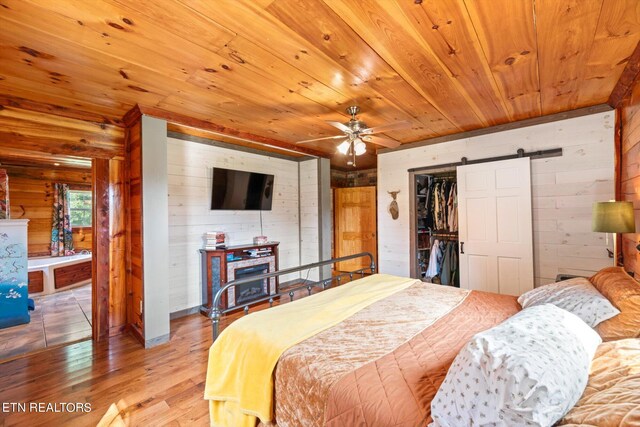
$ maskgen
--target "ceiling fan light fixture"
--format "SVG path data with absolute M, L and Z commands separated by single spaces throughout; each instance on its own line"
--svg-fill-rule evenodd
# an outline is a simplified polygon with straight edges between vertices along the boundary
M 342 142 L 337 148 L 340 153 L 344 155 L 349 151 L 350 146 L 350 142 L 347 140 L 346 140 Z
M 358 156 L 363 154 L 366 153 L 366 145 L 362 140 L 358 139 L 357 139 L 354 146 L 355 154 L 358 155 Z

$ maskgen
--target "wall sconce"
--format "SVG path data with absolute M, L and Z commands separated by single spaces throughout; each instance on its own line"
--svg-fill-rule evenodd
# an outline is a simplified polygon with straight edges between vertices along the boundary
M 592 213 L 592 231 L 597 232 L 614 233 L 635 233 L 635 221 L 633 203 L 621 201 L 610 201 L 608 202 L 597 202 L 593 204 Z M 616 240 L 614 236 L 614 250 L 613 255 L 614 261 L 614 265 L 618 266 Z M 605 240 L 608 246 L 608 233 Z

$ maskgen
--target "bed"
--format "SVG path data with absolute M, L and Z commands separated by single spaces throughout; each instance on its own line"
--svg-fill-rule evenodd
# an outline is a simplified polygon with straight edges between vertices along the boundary
M 233 409 L 243 405 L 242 400 L 212 392 L 209 385 L 220 381 L 220 373 L 225 370 L 243 388 L 260 387 L 252 365 L 229 367 L 237 359 L 246 359 L 244 355 L 259 352 L 264 343 L 239 349 L 238 343 L 269 337 L 268 333 L 252 331 L 243 337 L 239 335 L 227 340 L 229 346 L 221 350 L 222 344 L 212 346 L 205 398 L 209 398 L 213 425 L 335 426 L 427 426 L 431 421 L 431 403 L 457 354 L 476 333 L 490 329 L 522 310 L 515 297 L 429 284 L 416 280 L 385 275 L 370 275 L 349 284 L 294 302 L 303 308 L 295 316 L 310 312 L 303 302 L 327 305 L 334 299 L 349 299 L 340 295 L 341 288 L 358 287 L 398 287 L 387 294 L 337 307 L 326 319 L 313 323 L 313 334 L 300 325 L 300 337 L 284 345 L 268 375 L 269 382 L 261 394 L 252 397 L 263 405 L 263 412 L 247 410 L 241 419 L 225 418 Z M 640 421 L 640 413 L 633 413 L 633 404 L 624 399 L 625 404 L 612 409 L 606 405 L 592 405 L 600 399 L 603 383 L 609 388 L 616 380 L 600 376 L 593 381 L 598 385 L 586 389 L 592 392 L 588 402 L 581 401 L 565 420 L 567 425 L 588 425 L 588 419 L 604 407 L 605 419 L 615 412 L 619 417 L 610 418 Z M 601 373 L 609 371 L 616 359 L 612 354 L 624 353 L 633 366 L 618 369 L 619 393 L 626 391 L 630 384 L 637 386 L 640 378 L 640 347 L 637 339 L 622 343 L 623 351 L 607 342 L 597 356 L 604 355 L 599 363 Z M 281 315 L 275 310 L 265 310 L 255 324 L 262 328 L 273 317 Z M 294 327 L 281 327 L 292 323 L 285 318 L 271 333 L 276 340 Z M 339 313 L 352 305 L 363 305 L 342 318 Z M 365 276 L 364 271 L 348 273 L 351 279 Z M 630 401 L 639 404 L 638 393 L 631 393 Z M 315 284 L 327 288 L 327 282 L 319 281 Z M 613 422 L 606 425 L 635 425 Z M 264 403 L 269 392 L 270 404 Z M 255 356 L 261 361 L 268 357 Z M 219 404 L 232 404 L 225 408 Z

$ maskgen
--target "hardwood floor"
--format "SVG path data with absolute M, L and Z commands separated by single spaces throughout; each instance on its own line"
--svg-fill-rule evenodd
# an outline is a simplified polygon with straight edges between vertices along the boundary
M 211 344 L 211 326 L 204 316 L 197 314 L 172 321 L 172 331 L 169 343 L 146 350 L 130 335 L 114 337 L 103 343 L 85 341 L 64 347 L 59 347 L 5 363 L 0 365 L 0 398 L 1 402 L 91 403 L 91 411 L 87 413 L 0 413 L 0 426 L 26 425 L 32 426 L 49 425 L 71 425 L 75 426 L 96 425 L 112 403 L 116 403 L 121 411 L 123 419 L 130 425 L 208 425 L 208 409 L 203 397 L 208 348 Z
M 0 361 L 9 358 L 53 346 L 80 340 L 90 338 L 92 333 L 91 324 L 91 283 L 80 287 L 48 295 L 34 297 L 35 309 L 31 314 L 31 321 L 27 324 L 19 325 L 0 330 Z
M 210 321 L 199 313 L 171 321 L 171 342 L 146 350 L 132 337 L 125 335 L 111 338 L 103 343 L 86 341 L 33 354 L 0 365 L 0 403 L 32 402 L 57 403 L 91 403 L 91 411 L 87 413 L 3 413 L 0 405 L 0 426 L 30 425 L 83 426 L 96 425 L 112 403 L 116 403 L 126 423 L 133 426 L 187 425 L 192 426 L 208 425 L 208 407 L 203 397 L 208 350 L 212 342 Z M 238 313 L 221 320 L 221 329 L 243 314 Z M 265 304 L 251 310 L 256 311 L 269 307 Z M 297 292 L 296 300 L 307 292 Z

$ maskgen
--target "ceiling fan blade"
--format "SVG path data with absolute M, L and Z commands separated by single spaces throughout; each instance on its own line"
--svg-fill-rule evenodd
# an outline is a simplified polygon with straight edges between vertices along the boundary
M 326 121 L 326 123 L 337 128 L 342 131 L 348 134 L 351 134 L 352 132 L 351 128 L 350 128 L 342 123 L 335 121 Z
M 360 132 L 361 134 L 365 135 L 369 135 L 377 133 L 381 133 L 393 130 L 401 129 L 409 127 L 412 124 L 408 121 L 402 121 L 394 123 L 385 125 L 383 125 L 371 128 L 368 128 Z
M 377 136 L 368 135 L 364 135 L 360 138 L 367 142 L 369 142 L 389 148 L 395 148 L 401 145 L 399 142 L 391 139 Z
M 306 143 L 323 140 L 334 139 L 340 138 L 344 138 L 344 135 L 334 135 L 336 136 L 325 137 L 312 139 L 300 141 L 296 142 L 296 144 L 301 144 Z

